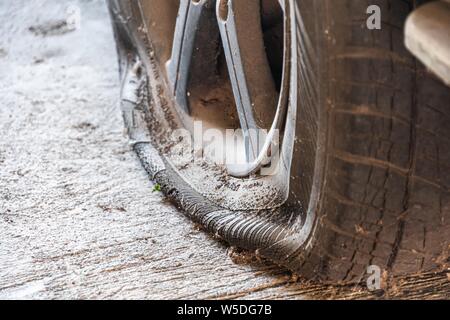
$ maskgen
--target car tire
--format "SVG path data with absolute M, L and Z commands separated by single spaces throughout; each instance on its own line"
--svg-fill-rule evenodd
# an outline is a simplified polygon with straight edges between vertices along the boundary
M 408 52 L 403 43 L 403 26 L 408 15 L 419 1 L 377 0 L 369 2 L 358 0 L 292 0 L 295 10 L 295 26 L 297 42 L 297 93 L 298 97 L 296 135 L 290 185 L 291 191 L 286 210 L 302 211 L 301 218 L 294 223 L 278 215 L 268 217 L 251 212 L 235 212 L 223 209 L 201 195 L 179 176 L 155 150 L 145 144 L 136 144 L 135 148 L 144 166 L 166 194 L 191 218 L 216 235 L 233 245 L 253 251 L 310 279 L 357 282 L 365 275 L 368 267 L 374 264 L 389 275 L 415 273 L 446 268 L 449 262 L 450 216 L 450 125 L 450 90 Z M 126 74 L 130 53 L 148 56 L 147 41 L 136 9 L 126 1 L 109 1 L 121 61 L 122 74 Z M 369 30 L 366 25 L 368 5 L 377 5 L 381 8 L 382 29 Z M 129 116 L 125 115 L 125 122 L 131 135 L 135 129 L 130 127 Z M 158 98 L 150 94 L 150 100 Z M 302 203 L 301 207 L 291 204 Z

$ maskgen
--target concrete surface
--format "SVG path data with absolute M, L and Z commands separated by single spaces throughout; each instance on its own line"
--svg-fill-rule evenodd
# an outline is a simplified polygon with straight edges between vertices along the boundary
M 58 1 L 7 1 L 0 4 L 0 49 L 1 104 L 0 113 L 0 244 L 0 298 L 186 298 L 233 294 L 279 281 L 262 271 L 273 267 L 262 266 L 256 267 L 235 265 L 227 256 L 227 249 L 197 229 L 157 193 L 152 193 L 152 184 L 129 146 L 123 131 L 123 125 L 118 106 L 119 85 L 114 42 L 103 1 L 81 1 L 76 3 L 81 9 L 81 29 L 72 32 L 59 22 L 64 21 L 69 3 Z M 234 279 L 222 281 L 232 274 Z
M 299 282 L 286 271 L 266 262 L 261 262 L 251 257 L 241 256 L 199 230 L 156 192 L 127 142 L 118 108 L 119 85 L 115 49 L 104 1 L 19 0 L 21 1 L 0 1 L 0 299 L 92 299 L 281 298 L 329 297 L 347 298 L 376 297 L 363 289 L 343 286 L 330 286 Z M 408 278 L 397 287 L 394 296 L 407 297 L 446 297 L 449 291 L 448 280 L 445 275 L 423 275 L 419 288 Z M 72 30 L 64 23 L 70 3 L 81 9 L 80 29 Z

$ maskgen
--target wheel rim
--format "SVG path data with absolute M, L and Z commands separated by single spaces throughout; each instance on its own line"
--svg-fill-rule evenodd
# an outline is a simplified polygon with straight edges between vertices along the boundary
M 238 177 L 245 177 L 253 174 L 275 159 L 280 147 L 279 134 L 285 123 L 290 87 L 291 52 L 290 25 L 289 13 L 290 7 L 288 0 L 265 0 L 259 1 L 237 0 L 180 0 L 178 4 L 174 2 L 157 0 L 152 2 L 154 6 L 176 9 L 177 15 L 175 25 L 150 35 L 151 37 L 162 38 L 172 30 L 174 34 L 170 42 L 166 40 L 160 51 L 160 64 L 164 65 L 167 83 L 179 113 L 189 117 L 193 110 L 190 99 L 190 84 L 199 74 L 196 62 L 205 56 L 213 56 L 217 48 L 210 44 L 218 39 L 222 48 L 235 108 L 243 135 L 245 147 L 245 163 L 227 163 L 227 170 L 230 175 Z M 282 47 L 281 78 L 277 83 L 270 64 L 265 40 L 264 23 L 281 22 L 282 26 Z M 153 21 L 153 25 L 158 25 L 160 20 L 168 18 L 155 15 L 147 19 Z M 200 64 L 202 72 L 209 73 L 211 68 Z M 149 13 L 158 11 L 150 8 Z

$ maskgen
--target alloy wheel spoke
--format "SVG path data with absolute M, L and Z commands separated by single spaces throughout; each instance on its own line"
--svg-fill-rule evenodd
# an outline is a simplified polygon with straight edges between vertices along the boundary
M 178 104 L 183 108 L 185 112 L 189 113 L 189 108 L 187 96 L 187 89 L 190 72 L 192 58 L 194 50 L 197 34 L 201 24 L 203 14 L 207 5 L 211 5 L 212 0 L 180 0 L 180 5 L 177 18 L 172 49 L 172 55 L 166 66 L 169 83 L 173 94 Z
M 252 162 L 259 156 L 263 142 L 258 133 L 258 128 L 269 129 L 272 124 L 276 110 L 277 93 L 265 51 L 261 21 L 261 14 L 260 1 L 236 0 L 217 0 L 216 11 L 221 36 L 226 58 L 228 70 L 240 121 L 246 142 L 247 160 Z

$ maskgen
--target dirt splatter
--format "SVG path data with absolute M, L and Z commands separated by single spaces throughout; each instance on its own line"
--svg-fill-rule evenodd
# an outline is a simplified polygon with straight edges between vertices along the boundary
M 31 26 L 27 29 L 36 36 L 54 36 L 63 35 L 67 33 L 75 31 L 75 30 L 72 26 L 68 24 L 67 20 L 58 20 L 56 21 L 52 21 L 37 25 L 35 25 Z

